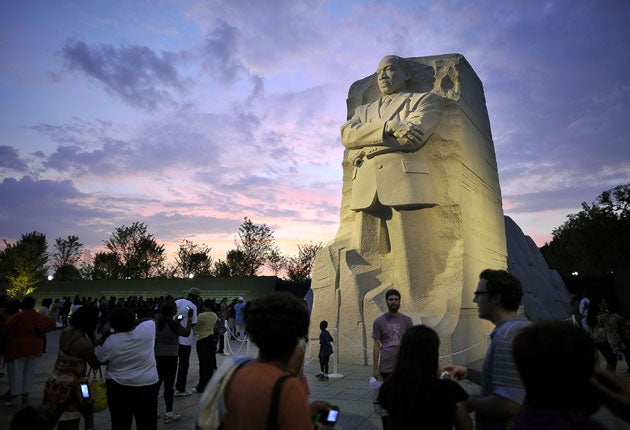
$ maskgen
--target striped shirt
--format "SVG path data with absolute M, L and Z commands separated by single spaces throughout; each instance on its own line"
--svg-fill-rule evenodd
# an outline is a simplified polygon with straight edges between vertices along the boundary
M 525 317 L 516 316 L 500 321 L 490 335 L 491 342 L 485 356 L 482 371 L 482 382 L 480 395 L 484 397 L 493 394 L 510 400 L 522 405 L 525 395 L 525 390 L 517 370 L 512 353 L 512 342 L 519 330 L 531 324 Z M 477 429 L 500 429 L 505 428 L 507 422 L 490 421 L 478 415 L 477 424 Z

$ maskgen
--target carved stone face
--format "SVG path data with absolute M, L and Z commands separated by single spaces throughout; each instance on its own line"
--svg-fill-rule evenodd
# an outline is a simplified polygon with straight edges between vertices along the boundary
M 377 73 L 378 84 L 379 88 L 384 95 L 390 95 L 398 92 L 405 87 L 407 82 L 411 77 L 410 72 L 405 70 L 399 63 L 399 62 L 395 57 L 387 56 L 382 59 L 378 66 Z

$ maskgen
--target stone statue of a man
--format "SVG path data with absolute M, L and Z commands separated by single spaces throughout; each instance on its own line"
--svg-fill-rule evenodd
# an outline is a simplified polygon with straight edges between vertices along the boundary
M 385 56 L 379 64 L 377 71 L 377 83 L 383 95 L 379 101 L 357 107 L 353 117 L 341 127 L 342 144 L 350 150 L 348 156 L 354 167 L 350 208 L 356 211 L 368 211 L 376 214 L 385 207 L 400 210 L 416 209 L 433 205 L 432 188 L 428 182 L 428 167 L 426 159 L 421 149 L 434 132 L 441 118 L 442 99 L 433 93 L 413 93 L 406 89 L 412 77 L 412 69 L 404 59 L 396 56 Z
M 348 149 L 348 159 L 353 166 L 350 209 L 358 212 L 356 219 L 359 224 L 354 227 L 355 247 L 363 258 L 382 271 L 393 269 L 392 276 L 385 277 L 392 288 L 399 288 L 406 292 L 414 289 L 414 285 L 420 282 L 421 273 L 415 273 L 416 269 L 422 269 L 423 265 L 414 260 L 416 248 L 431 246 L 428 232 L 430 228 L 419 214 L 422 210 L 435 205 L 434 193 L 428 161 L 422 149 L 437 127 L 442 114 L 442 98 L 431 92 L 410 92 L 408 88 L 412 78 L 412 69 L 405 59 L 395 56 L 386 56 L 380 61 L 377 71 L 377 80 L 382 96 L 379 100 L 357 107 L 354 116 L 340 128 L 342 144 Z M 390 262 L 381 258 L 390 253 Z M 383 264 L 394 267 L 383 268 Z

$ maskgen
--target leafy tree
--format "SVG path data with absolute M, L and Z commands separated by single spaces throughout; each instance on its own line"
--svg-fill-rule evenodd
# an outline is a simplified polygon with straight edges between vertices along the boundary
M 211 275 L 215 277 L 229 277 L 231 276 L 231 272 L 230 267 L 227 262 L 220 259 L 214 263 L 214 266 L 211 272 Z
M 154 277 L 160 272 L 161 268 L 165 261 L 164 250 L 164 245 L 158 245 L 155 237 L 147 232 L 147 226 L 143 223 L 139 222 L 135 222 L 130 226 L 123 226 L 116 228 L 110 237 L 105 243 L 106 247 L 111 253 L 115 254 L 119 264 L 121 278 L 129 279 L 144 279 Z
M 212 269 L 212 258 L 210 255 L 211 248 L 206 246 L 205 244 L 196 244 L 188 240 L 184 240 L 180 246 L 176 258 L 176 273 L 182 277 L 186 277 L 191 274 L 197 277 L 207 277 L 211 275 Z
M 583 202 L 581 211 L 567 216 L 568 220 L 552 232 L 552 241 L 541 248 L 541 252 L 550 267 L 566 275 L 575 271 L 587 275 L 608 275 L 617 267 L 630 267 L 630 184 L 624 184 L 603 192 L 593 204 L 589 205 Z
M 267 267 L 272 270 L 275 276 L 278 276 L 279 273 L 286 269 L 288 262 L 287 258 L 282 254 L 278 248 L 274 246 L 270 252 L 267 258 Z
M 265 224 L 254 224 L 249 218 L 245 217 L 243 222 L 239 227 L 239 236 L 240 242 L 236 243 L 237 249 L 241 254 L 233 254 L 232 257 L 237 258 L 238 262 L 237 266 L 230 266 L 238 268 L 238 272 L 242 271 L 242 275 L 237 276 L 255 276 L 260 269 L 265 263 L 270 253 L 274 247 L 274 233 L 272 229 Z M 228 265 L 230 259 L 228 254 Z
M 79 242 L 79 237 L 72 235 L 64 239 L 60 237 L 55 240 L 54 251 L 52 255 L 53 263 L 53 267 L 55 270 L 54 278 L 57 280 L 72 280 L 81 279 L 81 275 L 77 266 L 79 262 L 83 248 L 83 244 Z
M 83 261 L 80 265 L 78 269 L 79 273 L 81 279 L 90 280 L 96 279 L 94 277 L 94 264 L 91 263 L 86 261 Z
M 292 281 L 304 281 L 310 278 L 317 251 L 323 248 L 324 244 L 321 242 L 316 243 L 308 243 L 298 244 L 298 255 L 295 257 L 291 257 L 288 262 L 286 267 L 288 279 Z
M 240 277 L 249 276 L 249 267 L 244 253 L 238 249 L 234 249 L 227 252 L 225 261 L 219 259 L 214 265 L 211 275 L 217 277 Z
M 109 279 L 111 280 L 120 279 L 121 269 L 118 257 L 114 252 L 99 252 L 95 255 L 92 273 L 92 279 Z
M 46 238 L 45 234 L 35 231 L 22 235 L 18 241 L 12 244 L 4 240 L 5 249 L 0 252 L 0 278 L 9 285 L 6 290 L 9 297 L 20 299 L 26 295 L 35 291 L 37 284 L 45 279 L 47 271 L 47 263 L 48 259 Z

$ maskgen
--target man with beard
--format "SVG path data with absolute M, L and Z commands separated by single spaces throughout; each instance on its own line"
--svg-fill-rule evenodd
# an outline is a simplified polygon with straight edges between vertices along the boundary
M 399 312 L 401 295 L 399 291 L 395 289 L 390 289 L 385 292 L 386 303 L 388 311 L 380 316 L 374 321 L 373 326 L 372 337 L 374 341 L 373 348 L 373 376 L 377 379 L 381 378 L 383 380 L 387 379 L 393 372 L 400 343 L 404 333 L 409 328 L 413 326 L 411 318 Z M 389 417 L 382 415 L 383 427 L 385 430 L 389 428 Z

